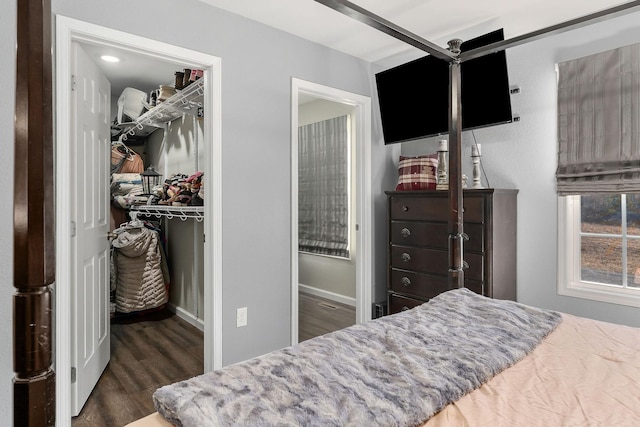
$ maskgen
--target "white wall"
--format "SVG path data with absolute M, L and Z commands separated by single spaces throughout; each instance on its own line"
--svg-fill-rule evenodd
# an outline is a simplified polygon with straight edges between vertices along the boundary
M 507 51 L 510 83 L 521 87 L 521 94 L 512 96 L 513 111 L 521 117 L 520 122 L 476 130 L 475 135 L 478 143 L 482 144 L 483 164 L 492 186 L 496 188 L 518 188 L 518 266 L 517 297 L 520 302 L 605 321 L 640 326 L 640 309 L 557 295 L 557 199 L 555 189 L 555 171 L 557 162 L 556 111 L 556 84 L 555 63 L 626 45 L 640 42 L 640 12 L 630 15 L 513 48 Z M 403 145 L 402 152 L 412 155 L 436 151 L 436 138 Z M 471 178 L 470 145 L 473 139 L 471 132 L 463 132 L 463 172 Z
M 147 151 L 151 152 L 159 147 L 163 155 L 155 161 L 150 160 L 165 179 L 176 173 L 190 175 L 203 169 L 205 148 L 203 143 L 204 133 L 204 122 L 187 114 L 169 123 L 166 131 L 160 130 L 153 132 L 147 140 Z
M 303 253 L 299 253 L 299 271 L 298 280 L 299 284 L 308 286 L 321 291 L 325 291 L 352 299 L 355 305 L 356 289 L 356 273 L 355 258 L 357 250 L 356 243 L 355 227 L 352 226 L 350 240 L 350 259 L 346 259 Z M 302 126 L 352 113 L 355 107 L 326 100 L 319 99 L 299 106 L 298 125 Z M 351 192 L 352 196 L 351 206 L 355 206 L 355 179 L 352 178 Z M 355 210 L 350 211 L 352 225 L 355 219 Z M 353 134 L 350 140 L 355 141 Z
M 204 321 L 204 277 L 203 238 L 204 234 L 203 223 L 190 219 L 183 221 L 174 217 L 174 219 L 164 219 L 164 230 L 167 241 L 167 256 L 171 280 L 169 288 L 169 303 L 180 311 L 192 316 L 191 319 Z
M 167 244 L 166 251 L 171 280 L 169 288 L 169 303 L 194 319 L 204 320 L 204 291 L 203 224 L 194 219 L 182 220 L 175 216 L 173 219 L 163 218 L 162 225 Z M 157 129 L 146 139 L 146 166 L 153 165 L 165 180 L 175 173 L 190 175 L 202 170 L 204 165 L 204 122 L 191 115 L 185 115 L 167 124 L 167 129 Z

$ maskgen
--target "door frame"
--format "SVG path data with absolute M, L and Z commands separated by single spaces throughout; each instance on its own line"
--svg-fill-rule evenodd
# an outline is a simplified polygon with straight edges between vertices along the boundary
M 357 226 L 356 239 L 356 323 L 362 323 L 371 319 L 373 286 L 372 279 L 372 234 L 372 214 L 373 210 L 371 184 L 371 97 L 360 95 L 292 77 L 291 86 L 291 338 L 291 345 L 298 343 L 299 322 L 298 283 L 299 272 L 298 259 L 298 110 L 299 93 L 338 103 L 354 106 L 355 147 L 356 189 L 356 220 L 353 226 Z
M 71 43 L 78 42 L 106 45 L 165 60 L 200 68 L 204 70 L 204 110 L 209 112 L 204 118 L 205 165 L 202 169 L 208 179 L 205 203 L 204 233 L 206 237 L 204 245 L 204 258 L 209 261 L 204 263 L 204 372 L 222 368 L 222 239 L 221 194 L 222 190 L 221 95 L 221 59 L 214 56 L 62 16 L 56 14 L 55 69 L 55 163 L 56 244 L 55 323 L 56 346 L 55 351 L 56 391 L 56 410 L 58 425 L 70 425 L 71 416 L 70 403 L 71 384 L 71 321 L 70 317 L 71 289 L 71 244 L 72 232 L 70 202 L 70 169 L 74 166 L 68 157 L 71 132 L 71 94 L 72 86 L 71 63 Z

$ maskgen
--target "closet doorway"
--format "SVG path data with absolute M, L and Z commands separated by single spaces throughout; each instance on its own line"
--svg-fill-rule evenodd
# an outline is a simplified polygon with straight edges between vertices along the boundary
M 206 372 L 222 366 L 221 235 L 221 131 L 220 127 L 221 109 L 221 65 L 220 58 L 61 16 L 56 16 L 55 68 L 56 136 L 55 146 L 56 156 L 56 243 L 55 328 L 56 412 L 59 425 L 69 425 L 72 414 L 72 399 L 76 394 L 78 384 L 93 381 L 80 377 L 82 370 L 72 365 L 78 351 L 89 357 L 101 340 L 99 331 L 109 330 L 108 325 L 91 325 L 86 327 L 94 330 L 93 342 L 86 342 L 79 350 L 72 320 L 84 308 L 74 301 L 75 272 L 76 248 L 82 247 L 83 234 L 78 232 L 79 220 L 76 216 L 76 205 L 84 202 L 88 195 L 79 193 L 75 186 L 79 179 L 95 180 L 100 174 L 96 167 L 88 167 L 73 154 L 78 126 L 74 121 L 76 90 L 78 85 L 76 63 L 74 51 L 78 45 L 107 47 L 143 59 L 175 64 L 177 71 L 183 67 L 204 70 L 202 89 L 204 102 L 203 131 L 203 162 L 198 166 L 206 179 L 206 195 L 204 199 L 204 217 L 200 226 L 205 238 L 203 244 L 204 268 L 204 368 Z M 87 223 L 103 222 L 109 203 L 97 203 L 98 208 L 83 211 L 82 222 Z M 97 306 L 104 312 L 109 313 L 109 299 L 101 298 Z M 85 312 L 84 317 L 89 322 L 104 322 L 105 316 L 87 317 Z M 103 260 L 86 270 L 110 268 Z M 85 153 L 85 159 L 93 160 L 104 150 Z M 92 237 L 96 241 L 108 238 L 99 233 Z M 102 271 L 98 277 L 109 277 L 108 272 Z M 88 299 L 97 298 L 97 294 Z
M 291 344 L 299 342 L 299 294 L 300 290 L 341 303 L 355 306 L 357 324 L 371 319 L 372 303 L 372 208 L 370 160 L 371 156 L 371 101 L 368 97 L 294 78 L 292 82 L 292 100 L 291 104 L 292 120 L 291 140 L 292 164 L 291 174 L 292 192 L 291 270 Z M 301 255 L 299 251 L 299 170 L 299 127 L 308 121 L 305 112 L 310 108 L 324 111 L 319 114 L 328 117 L 347 115 L 352 140 L 348 165 L 351 177 L 349 209 L 350 213 L 350 256 L 348 260 L 338 260 L 338 269 L 334 271 L 336 277 L 345 276 L 349 277 L 341 290 L 301 283 L 301 265 L 315 264 L 316 269 L 326 268 L 331 259 L 306 255 Z M 312 272 L 304 275 L 312 282 L 311 276 L 319 276 Z M 330 275 L 325 271 L 325 279 L 331 281 Z

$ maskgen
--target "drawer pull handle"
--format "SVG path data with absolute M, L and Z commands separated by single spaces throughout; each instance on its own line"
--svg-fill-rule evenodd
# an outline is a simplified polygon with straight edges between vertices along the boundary
M 404 305 L 401 309 L 401 311 L 405 311 L 409 310 L 409 307 L 405 306 Z
M 402 229 L 401 232 L 402 237 L 406 238 L 410 236 L 411 235 L 411 231 L 407 228 L 406 227 Z
M 409 207 L 407 206 L 402 206 L 402 210 L 405 212 L 407 212 L 409 209 Z
M 408 277 L 404 276 L 401 280 L 402 286 L 403 284 L 406 288 L 407 287 L 411 285 L 411 281 Z
M 407 253 L 406 252 L 401 254 L 401 259 L 403 262 L 407 262 L 411 261 L 411 256 Z

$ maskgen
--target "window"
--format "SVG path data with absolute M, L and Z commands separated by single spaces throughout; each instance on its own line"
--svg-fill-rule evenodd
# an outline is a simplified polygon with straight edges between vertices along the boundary
M 562 295 L 573 296 L 600 301 L 640 307 L 640 194 L 591 194 L 560 197 L 559 212 L 559 249 L 558 292 Z
M 625 305 L 640 307 L 640 143 L 640 128 L 637 115 L 640 105 L 640 44 L 634 44 L 563 62 L 557 64 L 558 78 L 558 164 L 556 179 L 559 202 L 558 290 L 559 294 Z
M 350 123 L 348 115 L 339 117 L 299 127 L 298 140 L 299 145 L 298 154 L 298 223 L 299 251 L 322 255 L 334 256 L 344 258 L 350 258 L 350 229 L 349 224 L 350 214 L 349 210 L 350 200 Z

